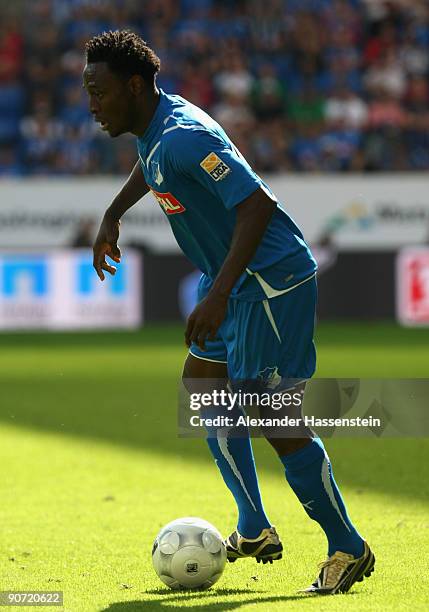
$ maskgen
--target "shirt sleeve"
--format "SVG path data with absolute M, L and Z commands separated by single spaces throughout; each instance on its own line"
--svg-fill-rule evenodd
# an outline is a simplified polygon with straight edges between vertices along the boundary
M 175 138 L 170 142 L 169 153 L 171 162 L 177 172 L 181 173 L 196 181 L 222 202 L 229 211 L 248 197 L 260 187 L 262 182 L 235 146 L 214 133 L 201 129 L 196 130 L 184 127 L 176 130 Z

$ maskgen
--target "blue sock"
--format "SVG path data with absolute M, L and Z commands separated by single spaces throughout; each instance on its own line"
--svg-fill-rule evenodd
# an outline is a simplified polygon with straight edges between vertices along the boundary
M 319 438 L 315 438 L 304 448 L 280 458 L 285 467 L 286 478 L 310 518 L 318 522 L 326 534 L 328 541 L 328 557 L 338 551 L 351 554 L 355 557 L 359 557 L 364 553 L 363 540 L 349 519 L 343 500 L 333 476 L 330 461 L 323 444 Z
M 238 507 L 239 515 L 237 529 L 241 535 L 250 539 L 257 537 L 263 529 L 272 526 L 264 511 L 259 489 L 253 453 L 250 439 L 246 427 L 233 427 L 234 436 L 228 437 L 226 429 L 210 428 L 207 440 L 210 449 L 225 482 L 234 497 Z

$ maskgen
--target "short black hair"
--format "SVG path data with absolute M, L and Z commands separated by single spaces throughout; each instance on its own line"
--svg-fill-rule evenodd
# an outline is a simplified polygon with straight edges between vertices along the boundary
M 92 38 L 86 45 L 86 54 L 88 63 L 106 62 L 111 70 L 121 76 L 129 77 L 137 74 L 147 81 L 153 82 L 160 69 L 160 59 L 156 54 L 139 35 L 127 30 L 105 32 Z

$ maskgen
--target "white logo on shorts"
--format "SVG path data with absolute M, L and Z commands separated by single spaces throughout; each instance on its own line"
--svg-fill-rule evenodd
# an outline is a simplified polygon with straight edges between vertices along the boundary
M 280 383 L 283 378 L 279 375 L 277 366 L 273 366 L 271 367 L 267 367 L 263 370 L 258 373 L 258 378 L 262 380 L 266 385 L 269 389 L 275 389 Z

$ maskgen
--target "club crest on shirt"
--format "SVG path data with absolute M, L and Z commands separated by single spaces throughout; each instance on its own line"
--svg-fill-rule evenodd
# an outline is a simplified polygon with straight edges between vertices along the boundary
M 154 181 L 158 186 L 162 183 L 164 179 L 162 174 L 160 170 L 159 163 L 157 162 L 152 162 L 153 176 Z
M 231 171 L 230 167 L 224 162 L 213 152 L 211 152 L 200 162 L 200 166 L 216 181 L 224 179 Z
M 169 215 L 181 213 L 186 210 L 184 206 L 169 192 L 165 193 L 161 193 L 151 189 L 151 191 L 166 214 Z

